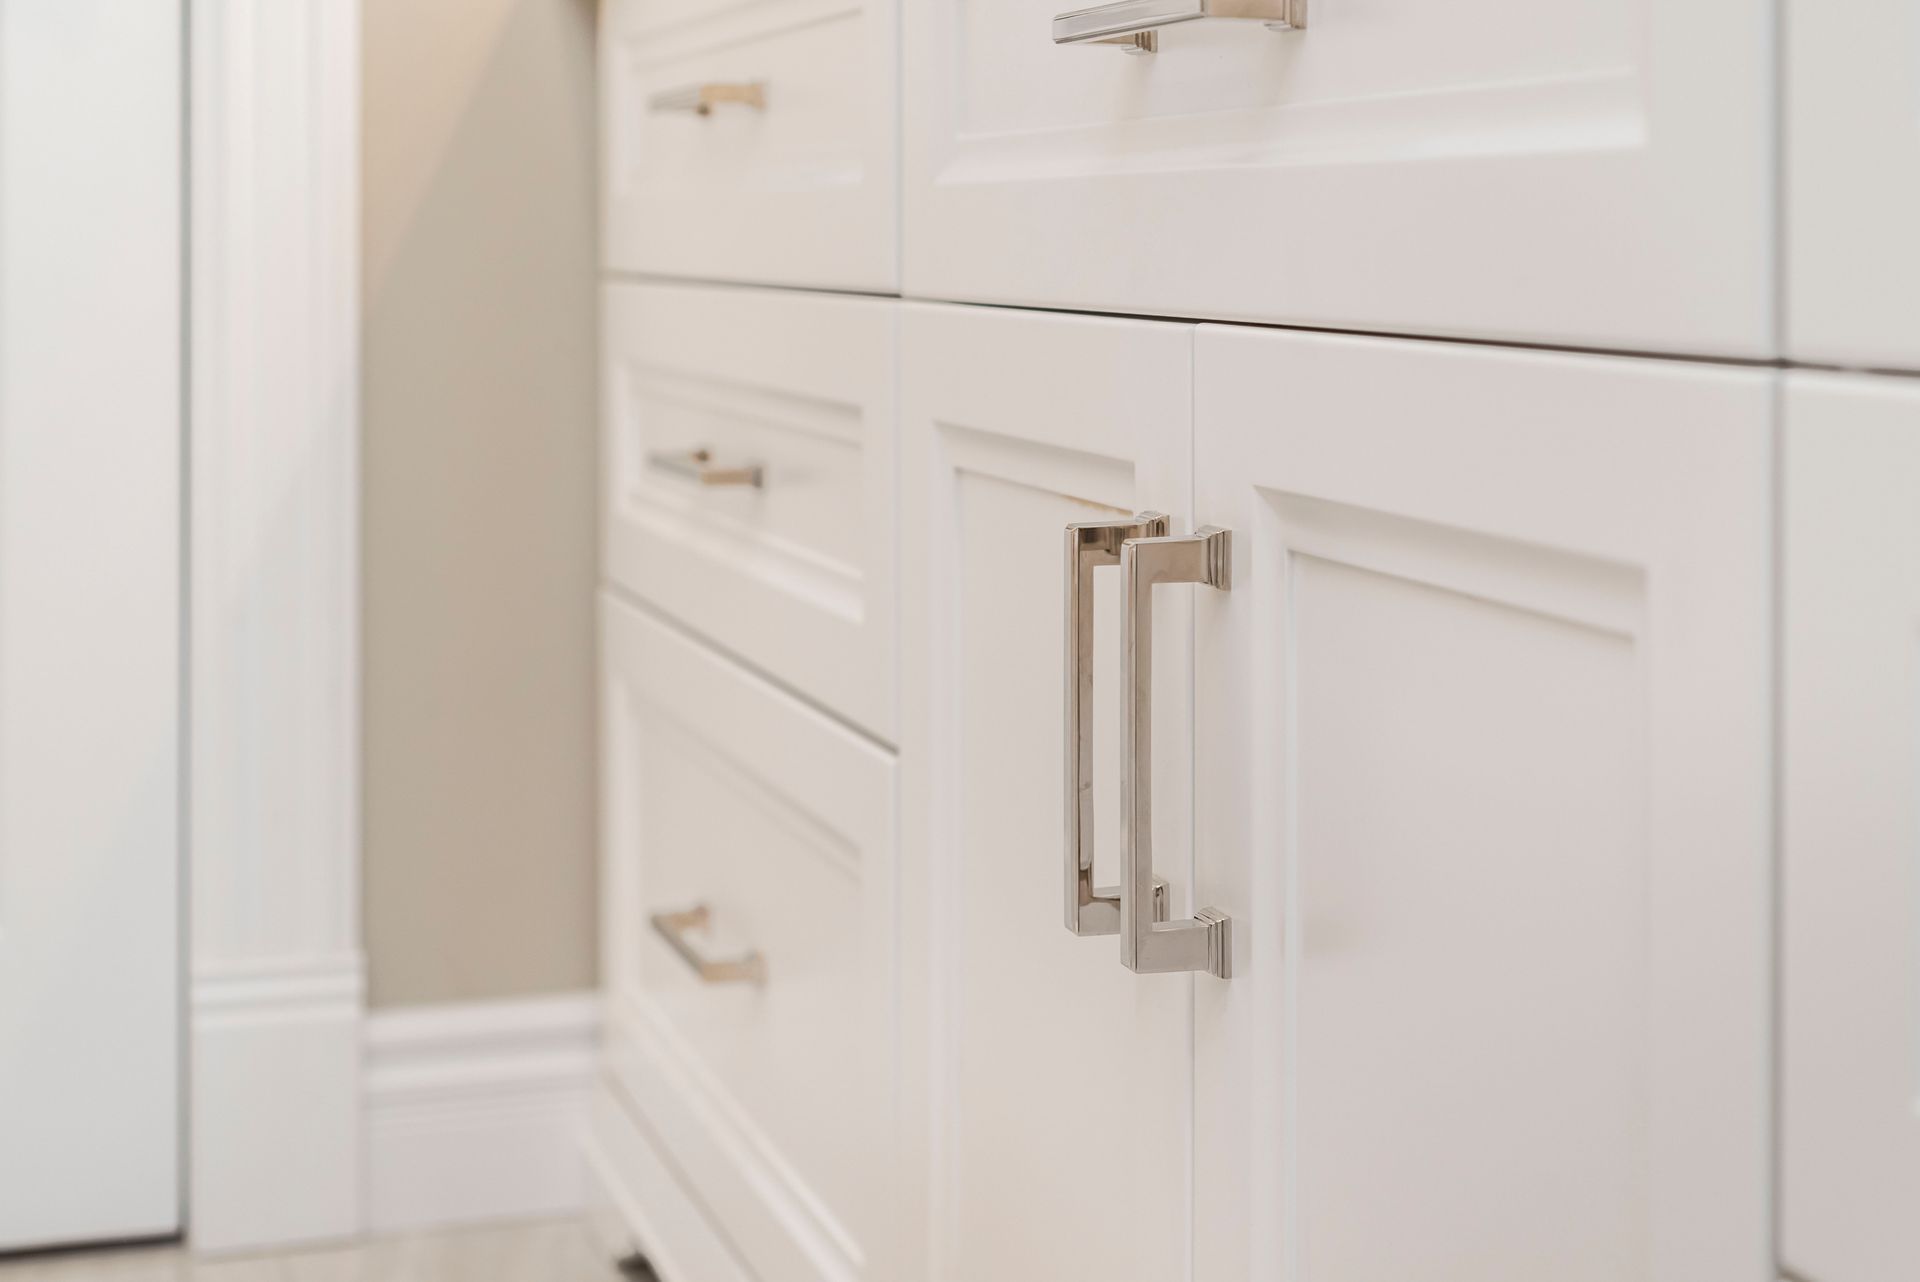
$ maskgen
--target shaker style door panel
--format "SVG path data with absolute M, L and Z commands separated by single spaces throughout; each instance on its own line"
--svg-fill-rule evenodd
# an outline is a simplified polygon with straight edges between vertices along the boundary
M 927 0 L 905 7 L 905 287 L 911 295 L 1124 312 L 1710 354 L 1767 355 L 1772 341 L 1772 31 L 1766 10 L 1745 0 L 1639 0 L 1599 5 L 1562 0 L 1251 0 L 1130 0 L 1137 14 L 1232 10 L 1305 15 L 1305 28 L 1275 32 L 1260 20 L 1205 18 L 1158 29 L 1157 52 L 1132 57 L 1110 44 L 1055 45 L 1047 19 L 1081 0 Z
M 666 623 L 610 595 L 603 598 L 604 952 L 612 1078 L 636 1115 L 757 1276 L 811 1282 L 893 1282 L 896 1221 L 893 1152 L 896 974 L 894 923 L 895 764 L 891 753 L 746 672 Z
M 1231 590 L 1196 593 L 1196 854 L 1199 895 L 1234 917 L 1236 978 L 1196 989 L 1195 1282 L 1539 1282 L 1772 1282 L 1768 1247 L 1770 376 L 1689 365 L 1202 327 L 1196 349 L 1195 519 L 1232 528 Z
M 1785 13 L 1787 86 L 1784 103 L 1788 202 L 1785 218 L 1788 352 L 1795 358 L 1846 365 L 1920 370 L 1920 190 L 1920 7 L 1907 0 L 1786 0 Z
M 603 459 L 606 572 L 618 583 L 762 670 L 885 739 L 894 733 L 894 310 L 890 302 L 725 288 L 615 283 L 606 286 Z
M 1908 1282 L 1920 1270 L 1920 1035 L 1920 624 L 1920 388 L 1905 380 L 1794 374 L 1786 397 L 1783 685 L 1782 1247 L 1785 1266 L 1806 1282 Z
M 998 1278 L 1163 1282 L 1187 1272 L 1191 977 L 1132 974 L 1121 965 L 1116 934 L 1069 934 L 1063 868 L 1063 617 L 1065 526 L 1155 509 L 1181 520 L 1188 504 L 1191 327 L 911 304 L 903 310 L 903 854 L 902 939 L 907 952 L 907 1167 L 921 1182 L 911 1229 L 921 1248 L 901 1277 L 937 1282 Z M 1094 573 L 1092 805 L 1096 882 L 1117 883 L 1118 801 L 1119 571 L 1101 566 Z M 1168 767 L 1154 820 L 1176 912 L 1185 912 L 1189 815 L 1183 771 Z M 1157 746 L 1167 762 L 1184 762 L 1190 750 L 1187 683 L 1165 680 L 1154 711 Z M 1185 671 L 1190 614 L 1166 601 L 1155 640 L 1166 672 Z
M 602 6 L 601 67 L 605 266 L 618 271 L 848 289 L 891 290 L 897 285 L 897 61 L 895 0 L 750 0 L 742 5 L 700 0 L 610 0 Z

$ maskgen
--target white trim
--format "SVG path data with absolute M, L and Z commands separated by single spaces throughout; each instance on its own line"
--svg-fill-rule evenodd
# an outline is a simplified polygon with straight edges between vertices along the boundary
M 189 1236 L 199 1250 L 261 1247 L 351 1235 L 360 1229 L 359 1059 L 363 984 L 359 918 L 358 671 L 358 5 L 337 0 L 190 0 L 189 694 L 188 713 L 190 943 Z
M 368 1018 L 366 1033 L 367 1227 L 374 1232 L 403 1231 L 476 1220 L 579 1213 L 587 1207 L 587 1174 L 582 1145 L 598 1051 L 599 1003 L 592 993 L 552 997 L 380 1011 Z

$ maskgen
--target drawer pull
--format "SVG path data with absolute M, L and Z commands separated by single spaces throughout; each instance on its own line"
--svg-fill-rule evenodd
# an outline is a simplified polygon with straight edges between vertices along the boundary
M 687 451 L 652 451 L 646 457 L 651 466 L 694 480 L 704 486 L 752 487 L 759 488 L 764 485 L 764 469 L 759 463 L 725 466 L 715 463 L 710 451 L 703 447 Z
M 1120 45 L 1129 53 L 1138 54 L 1157 52 L 1157 33 L 1160 28 L 1201 19 L 1227 19 L 1256 21 L 1275 31 L 1303 30 L 1307 25 L 1307 0 L 1119 0 L 1113 3 L 1057 15 L 1053 20 L 1052 34 L 1055 44 L 1098 43 Z
M 1110 935 L 1120 932 L 1120 888 L 1094 886 L 1094 830 L 1092 778 L 1094 647 L 1094 569 L 1119 565 L 1121 544 L 1128 538 L 1165 535 L 1170 527 L 1166 515 L 1144 511 L 1125 519 L 1070 524 L 1066 528 L 1064 627 L 1065 743 L 1064 849 L 1066 929 L 1077 936 Z M 1156 921 L 1166 917 L 1167 884 L 1157 879 L 1154 890 Z
M 698 904 L 682 911 L 657 913 L 650 916 L 651 926 L 703 982 L 711 984 L 739 982 L 763 984 L 767 977 L 766 963 L 759 951 L 750 951 L 737 957 L 726 959 L 711 959 L 704 957 L 686 936 L 689 931 L 704 931 L 709 927 L 711 914 L 707 904 Z
M 711 82 L 680 87 L 655 93 L 648 100 L 648 110 L 658 113 L 688 112 L 701 116 L 711 115 L 715 107 L 724 104 L 738 104 L 762 111 L 766 106 L 765 82 L 755 81 L 740 83 Z
M 1120 559 L 1123 597 L 1122 802 L 1120 925 L 1121 963 L 1137 973 L 1204 971 L 1223 979 L 1231 975 L 1231 918 L 1215 909 L 1202 909 L 1193 918 L 1166 922 L 1153 909 L 1156 896 L 1152 848 L 1151 721 L 1153 666 L 1153 589 L 1156 585 L 1198 583 L 1226 591 L 1230 586 L 1231 532 L 1207 526 L 1190 536 L 1127 539 L 1121 546 Z

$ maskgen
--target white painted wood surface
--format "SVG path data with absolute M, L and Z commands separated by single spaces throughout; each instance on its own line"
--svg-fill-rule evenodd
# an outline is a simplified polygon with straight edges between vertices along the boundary
M 1908 380 L 1797 374 L 1788 377 L 1785 404 L 1782 792 L 1782 1249 L 1784 1266 L 1808 1282 L 1904 1282 L 1920 1273 L 1920 1036 L 1920 857 L 1920 481 L 1920 386 Z
M 1535 0 L 1314 0 L 1309 29 L 1276 34 L 1257 22 L 1199 21 L 1164 29 L 1156 55 L 1131 57 L 1110 46 L 1053 46 L 1048 19 L 1076 0 L 930 0 L 904 7 L 904 277 L 909 296 L 1699 354 L 1769 356 L 1773 343 L 1773 34 L 1767 11 L 1744 0 L 1635 1 L 1600 6 Z
M 1913 231 L 1920 222 L 1920 17 L 1920 8 L 1905 0 L 1786 0 L 1783 6 L 1786 76 L 1784 106 L 1788 355 L 1801 359 L 1852 366 L 1920 369 L 1920 240 Z
M 1771 386 L 1764 372 L 1202 327 L 1196 357 L 1195 516 L 1235 529 L 1233 590 L 1196 595 L 1198 894 L 1235 915 L 1237 977 L 1197 987 L 1195 1282 L 1409 1278 L 1487 1282 L 1668 1282 L 1769 1277 L 1769 667 Z
M 171 1233 L 179 1226 L 180 1078 L 180 631 L 182 278 L 181 6 L 147 0 L 9 0 L 0 6 L 0 1249 Z
M 594 992 L 378 1010 L 366 1020 L 366 1227 L 376 1235 L 449 1225 L 583 1213 L 588 1205 L 587 1169 L 582 1146 L 599 1047 L 600 1003 Z
M 1063 526 L 1150 508 L 1177 515 L 1189 509 L 1190 326 L 911 305 L 902 316 L 903 560 L 903 942 L 907 950 L 908 1073 L 902 1142 L 914 1191 L 910 1224 L 918 1252 L 902 1276 L 945 1282 L 992 1278 L 1097 1278 L 1104 1282 L 1160 1282 L 1187 1274 L 1192 979 L 1184 975 L 1135 976 L 1120 965 L 1117 936 L 1075 937 L 1063 927 L 1062 776 Z M 1167 679 L 1158 686 L 1154 717 L 1163 761 L 1180 762 L 1190 752 L 1186 638 L 1191 624 L 1172 590 L 1154 639 Z M 1101 885 L 1118 882 L 1118 718 L 1096 713 L 1095 794 Z M 1154 828 L 1178 914 L 1187 902 L 1185 771 L 1166 770 Z M 1118 570 L 1096 571 L 1096 707 L 1115 709 L 1120 686 Z
M 359 931 L 358 406 L 358 6 L 323 0 L 194 0 L 191 9 L 191 628 L 189 760 L 192 820 L 190 1235 L 200 1250 L 252 1248 L 353 1234 L 361 1216 L 360 1067 L 364 971 Z
M 677 629 L 610 593 L 603 597 L 604 746 L 603 980 L 608 991 L 609 1057 L 614 1080 L 702 1204 L 709 1206 L 754 1272 L 765 1277 L 886 1282 L 900 1275 L 895 1260 L 897 1186 L 891 1139 L 898 1054 L 894 761 L 890 752 L 744 670 Z M 651 927 L 650 916 L 705 904 L 713 929 L 692 934 L 692 944 L 718 959 L 753 949 L 765 958 L 765 983 L 704 983 Z
M 887 302 L 780 291 L 614 283 L 606 286 L 603 433 L 604 562 L 606 574 L 740 658 L 887 741 L 895 735 L 895 309 Z M 761 486 L 707 487 L 663 467 L 654 454 L 685 456 L 703 448 L 719 466 L 759 465 Z
M 844 289 L 891 290 L 897 286 L 898 114 L 897 0 L 761 0 L 725 6 L 706 0 L 612 0 L 600 10 L 606 264 L 611 270 Z M 708 84 L 761 86 L 764 107 L 723 103 L 707 114 L 655 109 L 653 96 Z

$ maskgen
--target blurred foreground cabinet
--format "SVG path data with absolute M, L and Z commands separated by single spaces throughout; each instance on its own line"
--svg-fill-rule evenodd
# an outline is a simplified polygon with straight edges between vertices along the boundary
M 1786 393 L 1783 686 L 1782 1251 L 1786 1267 L 1806 1282 L 1904 1282 L 1920 1275 L 1920 857 L 1920 494 L 1920 384 L 1868 376 L 1793 375 Z

